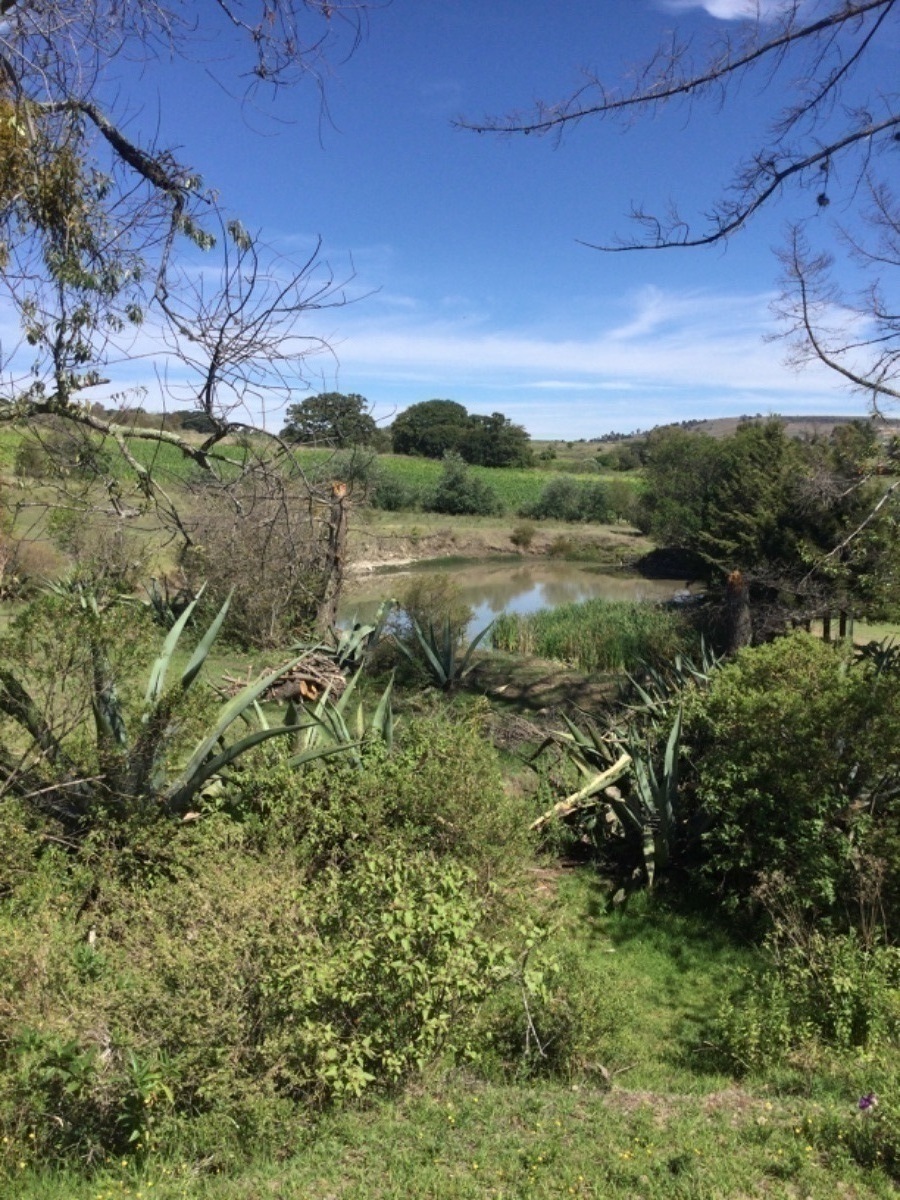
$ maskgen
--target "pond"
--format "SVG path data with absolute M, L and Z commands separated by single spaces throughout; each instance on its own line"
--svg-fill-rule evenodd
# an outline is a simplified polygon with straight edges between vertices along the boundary
M 685 580 L 652 579 L 584 564 L 552 559 L 529 560 L 516 557 L 485 560 L 435 560 L 355 578 L 349 583 L 340 614 L 341 623 L 372 620 L 383 600 L 401 595 L 415 574 L 449 573 L 459 586 L 463 599 L 473 608 L 474 614 L 469 630 L 470 637 L 503 612 L 524 614 L 599 597 L 612 600 L 659 601 L 670 599 L 687 588 Z

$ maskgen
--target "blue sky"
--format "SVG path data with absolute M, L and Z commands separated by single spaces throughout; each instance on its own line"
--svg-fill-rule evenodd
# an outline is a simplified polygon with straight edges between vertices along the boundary
M 323 252 L 355 303 L 309 316 L 306 332 L 327 338 L 333 350 L 307 361 L 310 391 L 335 389 L 363 394 L 383 421 L 411 403 L 435 397 L 453 398 L 476 412 L 502 411 L 538 437 L 587 437 L 674 420 L 750 412 L 864 412 L 865 401 L 845 391 L 823 367 L 797 371 L 785 365 L 786 345 L 765 339 L 779 329 L 770 307 L 778 289 L 774 254 L 789 215 L 815 210 L 810 193 L 766 214 L 725 248 L 605 256 L 580 244 L 628 231 L 627 213 L 633 200 L 661 208 L 671 199 L 698 215 L 717 197 L 742 149 L 750 150 L 782 96 L 762 79 L 742 87 L 729 107 L 672 110 L 628 128 L 584 122 L 559 143 L 547 138 L 504 139 L 458 129 L 453 118 L 478 118 L 561 98 L 577 86 L 584 67 L 614 82 L 647 57 L 665 31 L 677 26 L 697 43 L 733 27 L 738 0 L 395 0 L 371 15 L 367 37 L 349 61 L 334 64 L 325 88 L 330 119 L 323 119 L 314 87 L 283 91 L 271 105 L 241 106 L 217 81 L 230 73 L 215 44 L 202 48 L 203 63 L 147 67 L 142 83 L 144 98 L 131 117 L 135 130 L 157 122 L 161 140 L 178 144 L 231 211 L 284 252 L 301 258 L 321 237 Z

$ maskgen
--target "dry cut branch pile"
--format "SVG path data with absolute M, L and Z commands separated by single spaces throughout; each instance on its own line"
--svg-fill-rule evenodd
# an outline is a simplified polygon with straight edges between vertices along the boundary
M 316 702 L 327 692 L 332 700 L 339 698 L 347 686 L 347 680 L 332 658 L 324 654 L 313 652 L 289 670 L 260 695 L 260 700 L 282 702 L 293 700 L 299 702 Z M 254 672 L 251 664 L 245 677 L 238 678 L 228 673 L 222 675 L 224 693 L 230 697 L 234 696 L 255 679 L 260 678 L 263 672 Z

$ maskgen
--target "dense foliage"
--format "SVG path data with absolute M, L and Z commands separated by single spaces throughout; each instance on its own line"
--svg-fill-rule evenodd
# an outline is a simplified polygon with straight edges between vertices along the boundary
M 499 499 L 493 488 L 480 477 L 471 473 L 461 455 L 449 449 L 443 456 L 441 475 L 433 491 L 425 497 L 423 505 L 427 510 L 452 515 L 477 515 L 486 516 L 499 513 L 501 507 Z
M 788 609 L 819 611 L 843 607 L 878 615 L 894 613 L 900 600 L 892 562 L 898 551 L 898 529 L 889 506 L 879 507 L 886 485 L 878 472 L 884 457 L 873 425 L 862 421 L 838 426 L 829 440 L 789 438 L 780 420 L 743 423 L 733 436 L 720 439 L 671 427 L 648 435 L 645 452 L 645 486 L 637 513 L 638 525 L 660 544 L 689 552 L 712 579 L 721 581 L 728 572 L 739 569 L 766 595 Z
M 315 395 L 303 401 L 289 405 L 286 410 L 286 423 L 280 434 L 287 441 L 341 448 L 371 443 L 377 432 L 377 425 L 368 410 L 368 402 L 360 395 L 329 392 Z
M 516 934 L 508 919 L 517 870 L 528 848 L 527 807 L 503 789 L 495 755 L 483 739 L 478 719 L 460 722 L 437 711 L 409 722 L 393 753 L 374 742 L 358 766 L 294 768 L 288 752 L 261 752 L 186 824 L 150 814 L 128 824 L 98 824 L 77 855 L 61 848 L 52 818 L 9 798 L 1 808 L 0 1124 L 4 1133 L 0 1170 L 25 1152 L 52 1161 L 97 1165 L 110 1155 L 145 1155 L 175 1143 L 219 1166 L 260 1146 L 278 1149 L 305 1120 L 310 1107 L 390 1086 L 442 1053 L 465 1057 L 475 1052 L 473 1012 L 511 973 Z M 495 884 L 506 880 L 503 908 Z
M 528 466 L 532 460 L 529 436 L 523 427 L 513 423 L 501 413 L 494 413 L 489 416 L 468 413 L 464 406 L 449 400 L 430 400 L 410 406 L 396 418 L 391 429 L 392 444 L 395 453 L 440 458 L 450 451 L 460 454 L 465 461 L 474 465 L 503 467 Z
M 854 927 L 867 907 L 892 938 L 900 931 L 900 855 L 895 830 L 900 801 L 900 700 L 895 677 L 866 660 L 854 661 L 849 652 L 800 633 L 743 652 L 716 672 L 707 691 L 692 694 L 686 711 L 687 739 L 691 747 L 693 802 L 704 823 L 702 873 L 732 906 L 759 906 L 776 881 L 780 903 L 788 903 L 820 922 L 828 918 L 838 927 Z

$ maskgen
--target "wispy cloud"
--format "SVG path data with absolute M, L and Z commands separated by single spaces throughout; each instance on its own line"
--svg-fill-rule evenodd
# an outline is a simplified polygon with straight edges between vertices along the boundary
M 488 311 L 448 316 L 440 296 L 430 305 L 422 299 L 385 303 L 385 293 L 365 303 L 310 315 L 301 332 L 325 340 L 332 349 L 306 360 L 304 371 L 310 391 L 341 390 L 363 393 L 372 402 L 376 416 L 386 421 L 411 403 L 434 397 L 454 398 L 476 413 L 500 410 L 538 437 L 569 438 L 593 436 L 611 429 L 628 430 L 673 420 L 753 412 L 863 412 L 865 402 L 840 388 L 836 376 L 817 364 L 798 372 L 785 365 L 785 346 L 764 339 L 776 329 L 769 293 L 725 293 L 708 290 L 676 291 L 649 286 L 630 293 L 601 315 L 584 316 L 584 305 L 553 306 L 552 322 L 526 325 L 498 322 Z M 91 397 L 99 400 L 134 388 L 133 399 L 159 409 L 166 389 L 169 404 L 189 405 L 195 385 L 185 364 L 164 355 L 162 345 L 149 326 L 143 326 L 110 364 L 111 385 Z M 16 327 L 0 309 L 0 348 L 15 361 Z M 263 419 L 274 429 L 282 424 L 283 411 L 262 412 L 260 396 L 248 400 L 247 419 Z M 26 370 L 31 357 L 18 364 Z
M 723 20 L 734 20 L 752 18 L 758 15 L 763 18 L 771 17 L 788 8 L 794 0 L 662 0 L 663 6 L 668 10 L 678 12 L 701 8 L 713 17 Z
M 413 320 L 381 314 L 375 319 L 345 309 L 334 338 L 342 386 L 367 394 L 384 414 L 436 395 L 458 399 L 476 412 L 498 407 L 537 436 L 586 436 L 598 421 L 597 413 L 615 413 L 617 427 L 647 426 L 661 420 L 752 411 L 860 411 L 862 403 L 837 387 L 836 376 L 816 364 L 798 372 L 785 365 L 785 346 L 764 339 L 775 330 L 770 294 L 673 293 L 650 287 L 635 293 L 604 321 L 561 337 L 541 328 L 502 328 L 488 321 L 477 325 L 425 316 Z

